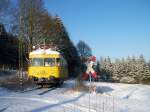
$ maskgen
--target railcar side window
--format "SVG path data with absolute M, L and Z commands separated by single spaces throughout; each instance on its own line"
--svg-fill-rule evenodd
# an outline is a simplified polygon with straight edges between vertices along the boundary
M 67 61 L 65 59 L 63 63 L 65 67 L 66 65 L 67 67 Z
M 62 67 L 63 66 L 67 66 L 67 64 L 66 60 L 62 57 L 61 62 Z
M 44 63 L 44 59 L 40 58 L 33 58 L 31 61 L 31 65 L 34 66 L 43 66 L 44 65 L 43 61 Z
M 44 63 L 45 61 L 45 66 L 55 66 L 55 58 L 45 58 Z
M 56 66 L 60 66 L 61 65 L 61 61 L 60 58 L 56 58 Z

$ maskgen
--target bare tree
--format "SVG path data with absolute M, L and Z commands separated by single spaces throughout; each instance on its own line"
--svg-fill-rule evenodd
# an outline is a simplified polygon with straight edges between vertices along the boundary
M 77 45 L 77 49 L 80 56 L 84 58 L 86 58 L 92 55 L 92 51 L 88 44 L 87 44 L 83 41 L 79 41 Z

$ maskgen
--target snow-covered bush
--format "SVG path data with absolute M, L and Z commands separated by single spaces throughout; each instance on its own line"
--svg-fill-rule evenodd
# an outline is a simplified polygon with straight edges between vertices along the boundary
M 133 78 L 128 76 L 126 77 L 122 77 L 120 80 L 121 83 L 127 83 L 132 84 L 136 83 L 136 80 Z

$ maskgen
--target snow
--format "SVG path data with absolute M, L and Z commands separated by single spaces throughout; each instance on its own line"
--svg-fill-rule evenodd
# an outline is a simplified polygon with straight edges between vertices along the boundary
M 56 51 L 54 51 L 50 49 L 44 49 L 46 50 L 42 49 L 38 49 L 36 50 L 31 52 L 30 55 L 43 54 L 54 54 L 59 55 L 60 53 Z
M 97 86 L 97 93 L 91 93 L 83 91 L 82 92 L 72 91 L 72 89 L 71 88 L 75 86 L 74 84 L 74 80 L 70 80 L 65 82 L 63 86 L 59 88 L 57 88 L 42 95 L 38 94 L 43 92 L 48 89 L 47 88 L 37 89 L 32 91 L 20 92 L 13 92 L 3 88 L 0 88 L 0 112 L 53 112 L 150 112 L 150 86 L 148 85 L 135 84 L 131 84 L 109 83 L 97 82 L 93 83 Z M 88 82 L 85 83 L 88 85 Z

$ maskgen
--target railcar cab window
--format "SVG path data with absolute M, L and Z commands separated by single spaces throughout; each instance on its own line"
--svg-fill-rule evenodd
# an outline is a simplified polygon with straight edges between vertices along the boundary
M 31 66 L 43 66 L 44 64 L 44 59 L 42 58 L 34 58 L 32 59 L 31 60 Z
M 45 66 L 55 66 L 55 58 L 45 58 L 44 60 Z
M 61 59 L 60 58 L 56 58 L 56 66 L 61 66 Z
M 67 61 L 65 60 L 64 59 L 63 64 L 66 68 L 67 64 Z
M 63 66 L 67 66 L 67 64 L 66 60 L 62 57 L 60 61 L 60 65 Z

